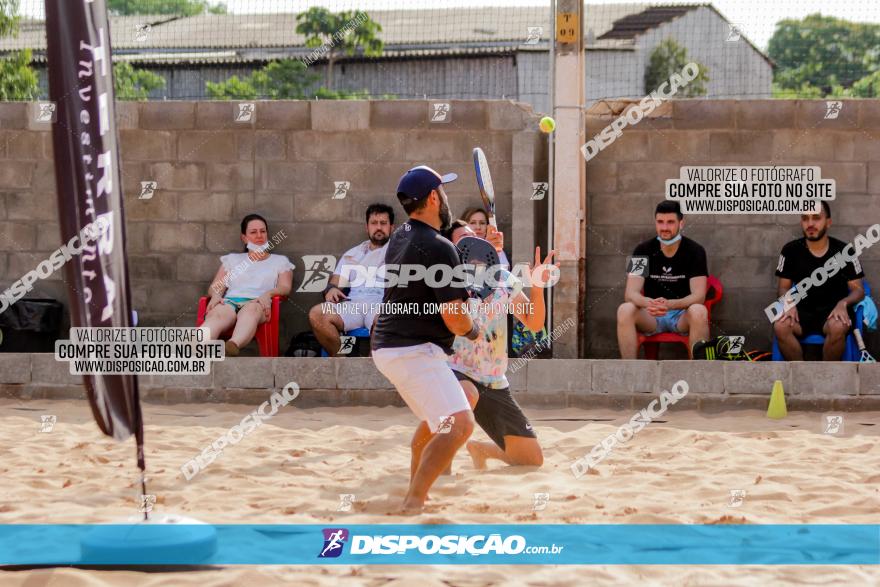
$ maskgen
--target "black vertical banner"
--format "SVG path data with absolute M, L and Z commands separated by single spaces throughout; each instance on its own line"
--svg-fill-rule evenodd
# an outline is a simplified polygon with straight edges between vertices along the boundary
M 45 0 L 50 99 L 55 105 L 57 117 L 52 129 L 59 215 L 62 242 L 66 243 L 90 224 L 103 224 L 108 228 L 95 239 L 82 239 L 82 253 L 74 256 L 64 265 L 72 327 L 131 327 L 131 316 L 117 130 L 116 130 L 109 26 L 104 0 Z M 137 381 L 134 375 L 98 375 L 83 376 L 94 417 L 104 434 L 123 440 L 135 433 L 138 446 L 138 464 L 143 469 L 143 428 Z

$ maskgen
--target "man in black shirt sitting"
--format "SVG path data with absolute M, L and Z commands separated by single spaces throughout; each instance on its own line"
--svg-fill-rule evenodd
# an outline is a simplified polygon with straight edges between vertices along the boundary
M 474 340 L 479 334 L 466 310 L 467 291 L 437 278 L 460 264 L 458 252 L 454 245 L 439 234 L 452 222 L 443 185 L 456 179 L 456 174 L 441 175 L 429 167 L 417 166 L 401 177 L 396 193 L 410 219 L 394 231 L 389 239 L 385 259 L 386 279 L 392 267 L 399 268 L 396 284 L 385 289 L 382 309 L 372 332 L 372 357 L 377 368 L 394 386 L 410 408 L 421 421 L 412 440 L 411 479 L 404 505 L 405 511 L 420 511 L 430 488 L 441 473 L 449 467 L 456 452 L 467 440 L 473 430 L 474 417 L 463 388 L 447 363 L 456 334 Z M 414 275 L 413 267 L 441 269 L 423 273 L 421 278 L 410 278 L 404 287 L 399 280 L 406 275 Z M 435 285 L 428 285 L 427 278 Z
M 639 244 L 635 249 L 629 264 L 625 292 L 625 302 L 619 306 L 617 314 L 617 329 L 619 348 L 623 359 L 637 359 L 639 332 L 650 335 L 666 332 L 689 334 L 689 349 L 709 336 L 708 311 L 704 304 L 707 291 L 708 270 L 705 250 L 698 243 L 680 234 L 685 222 L 679 203 L 674 201 L 663 201 L 655 208 L 655 224 L 657 236 Z
M 823 199 L 821 210 L 815 214 L 805 214 L 800 217 L 804 237 L 791 241 L 784 246 L 780 255 L 776 273 L 779 278 L 778 293 L 783 302 L 782 311 L 771 318 L 780 350 L 787 361 L 803 361 L 803 351 L 798 338 L 812 334 L 824 334 L 823 360 L 837 361 L 841 359 L 845 348 L 846 337 L 852 328 L 854 319 L 853 307 L 865 297 L 862 282 L 864 277 L 858 256 L 849 251 L 854 247 L 826 234 L 832 223 L 830 205 Z

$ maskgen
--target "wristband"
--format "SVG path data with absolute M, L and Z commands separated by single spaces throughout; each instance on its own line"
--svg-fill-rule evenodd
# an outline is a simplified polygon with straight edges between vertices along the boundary
M 479 335 L 479 330 L 476 324 L 472 322 L 472 326 L 469 332 L 464 335 L 468 340 L 476 340 Z

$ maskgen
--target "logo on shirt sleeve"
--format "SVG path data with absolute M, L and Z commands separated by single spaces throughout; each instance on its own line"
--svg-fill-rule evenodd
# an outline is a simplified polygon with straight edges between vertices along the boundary
M 784 265 L 785 261 L 785 257 L 782 255 L 780 255 L 776 271 L 781 273 L 783 270 Z

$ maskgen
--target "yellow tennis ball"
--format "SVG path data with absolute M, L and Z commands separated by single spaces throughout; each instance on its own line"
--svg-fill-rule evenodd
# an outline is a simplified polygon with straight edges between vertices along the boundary
M 540 119 L 539 126 L 540 130 L 545 133 L 550 133 L 554 131 L 556 126 L 555 120 L 552 117 L 546 116 Z

